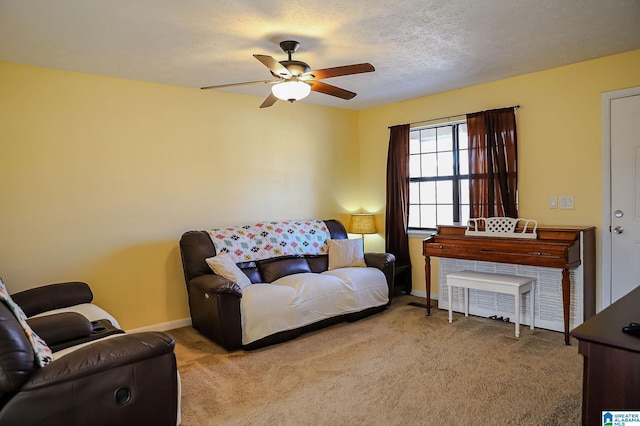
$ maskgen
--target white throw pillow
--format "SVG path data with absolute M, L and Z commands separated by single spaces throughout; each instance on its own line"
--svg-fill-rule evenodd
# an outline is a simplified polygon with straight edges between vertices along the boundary
M 362 244 L 362 239 L 349 239 L 331 240 L 327 240 L 329 253 L 328 256 L 328 270 L 330 270 L 347 267 L 366 267 Z
M 227 253 L 223 252 L 213 257 L 207 258 L 205 260 L 213 272 L 226 278 L 236 283 L 243 289 L 251 284 L 250 280 L 234 262 L 232 258 Z

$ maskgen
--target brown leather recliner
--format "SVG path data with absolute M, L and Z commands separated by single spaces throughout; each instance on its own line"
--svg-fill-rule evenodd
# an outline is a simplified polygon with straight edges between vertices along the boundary
M 173 337 L 165 333 L 151 332 L 118 335 L 96 340 L 48 363 L 44 368 L 36 365 L 32 347 L 23 328 L 7 305 L 0 301 L 0 425 L 138 425 L 142 424 L 175 425 L 178 417 L 178 381 Z M 67 347 L 74 344 L 91 340 L 96 327 L 80 315 L 58 314 L 27 321 L 34 330 L 54 349 L 57 343 Z M 88 295 L 83 285 L 74 283 L 69 287 L 62 286 L 25 292 L 11 297 L 28 315 L 41 310 L 57 309 L 75 298 L 87 299 Z M 101 323 L 97 334 L 105 332 Z M 98 337 L 115 332 L 112 326 L 109 331 Z M 42 298 L 46 293 L 50 297 Z
M 351 313 L 330 318 L 298 328 L 273 334 L 247 345 L 243 345 L 242 338 L 240 301 L 242 297 L 242 291 L 238 284 L 212 272 L 205 259 L 216 255 L 216 249 L 207 231 L 188 231 L 182 235 L 179 243 L 193 327 L 207 337 L 228 350 L 240 348 L 250 350 L 292 339 L 303 333 L 343 321 L 354 321 L 385 309 L 385 306 L 369 308 L 363 311 Z M 320 272 L 328 270 L 328 255 L 305 255 L 303 256 L 283 256 L 278 258 L 238 263 L 237 266 L 245 273 L 252 283 L 261 283 L 270 282 L 267 276 L 282 276 L 296 273 L 296 265 L 303 261 L 311 272 Z M 389 291 L 389 304 L 393 293 L 395 256 L 388 253 L 365 253 L 364 258 L 367 266 L 378 268 L 385 274 Z M 332 239 L 348 239 L 347 231 L 339 220 L 324 220 Z

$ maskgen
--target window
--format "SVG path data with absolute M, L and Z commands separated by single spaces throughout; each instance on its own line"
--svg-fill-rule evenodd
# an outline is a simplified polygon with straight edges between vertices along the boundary
M 467 126 L 465 120 L 412 129 L 410 133 L 410 148 L 409 226 L 410 229 L 435 229 L 437 225 L 467 224 L 469 216 L 469 180 Z

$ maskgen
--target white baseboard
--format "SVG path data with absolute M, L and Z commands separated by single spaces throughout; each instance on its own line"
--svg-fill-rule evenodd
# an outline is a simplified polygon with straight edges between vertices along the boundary
M 183 318 L 183 319 L 162 323 L 152 325 L 133 329 L 125 330 L 128 333 L 133 333 L 155 331 L 166 331 L 183 327 L 191 326 L 192 322 L 191 318 Z M 426 291 L 412 291 L 411 295 L 419 297 L 426 298 Z M 437 301 L 438 299 L 438 295 L 432 295 L 431 299 Z
M 133 333 L 155 331 L 166 331 L 179 328 L 190 326 L 192 325 L 192 321 L 190 317 L 189 318 L 185 318 L 168 322 L 156 324 L 148 326 L 133 329 L 125 330 L 128 333 Z M 419 297 L 426 298 L 426 291 L 412 291 L 411 295 Z M 431 299 L 437 301 L 438 299 L 438 295 L 432 295 Z
M 191 318 L 186 318 L 178 320 L 157 324 L 134 329 L 126 330 L 127 333 L 133 333 L 155 331 L 166 331 L 187 326 L 191 326 L 192 324 Z
M 418 291 L 412 290 L 410 294 L 414 296 L 425 298 L 426 298 L 426 291 Z M 438 300 L 438 295 L 436 294 L 432 294 L 431 296 L 431 300 Z

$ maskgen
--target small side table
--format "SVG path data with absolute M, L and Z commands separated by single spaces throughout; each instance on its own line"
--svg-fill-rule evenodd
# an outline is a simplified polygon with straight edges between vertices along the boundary
M 411 264 L 405 264 L 403 265 L 396 265 L 394 271 L 394 289 L 402 289 L 407 295 L 411 293 L 412 287 Z

